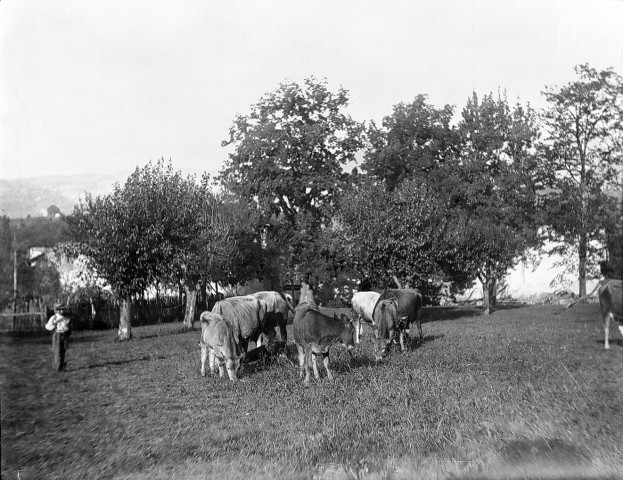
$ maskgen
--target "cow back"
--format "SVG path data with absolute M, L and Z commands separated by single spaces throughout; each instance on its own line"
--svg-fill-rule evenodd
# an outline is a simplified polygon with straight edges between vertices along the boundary
M 254 297 L 250 296 L 239 296 L 227 298 L 216 303 L 212 311 L 220 314 L 230 322 L 234 331 L 235 338 L 251 339 L 255 341 L 261 332 L 262 328 L 262 322 L 266 313 L 266 303 L 261 301 Z
M 340 336 L 345 327 L 344 321 L 323 314 L 311 305 L 307 305 L 302 308 L 297 307 L 293 324 L 293 330 L 295 342 L 300 345 L 313 344 L 328 345 L 336 338 Z
M 398 318 L 402 318 L 406 317 L 409 324 L 413 322 L 416 318 L 418 313 L 422 306 L 422 296 L 418 289 L 388 289 L 379 296 L 377 307 L 382 300 L 393 300 L 396 302 Z
M 373 317 L 374 309 L 379 298 L 380 294 L 376 292 L 356 292 L 352 298 L 352 308 L 353 312 L 362 317 L 367 322 L 373 321 Z

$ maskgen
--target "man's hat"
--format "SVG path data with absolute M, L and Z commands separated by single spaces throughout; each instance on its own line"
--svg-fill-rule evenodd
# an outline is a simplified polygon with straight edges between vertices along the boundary
M 66 305 L 65 304 L 61 302 L 58 302 L 54 304 L 54 310 L 64 310 L 66 309 Z

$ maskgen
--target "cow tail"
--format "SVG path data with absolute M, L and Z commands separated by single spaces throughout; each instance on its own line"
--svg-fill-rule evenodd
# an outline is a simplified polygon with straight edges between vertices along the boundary
M 280 295 L 285 302 L 289 310 L 294 314 L 295 312 L 295 310 L 293 306 L 290 302 L 288 296 L 286 296 L 283 292 L 279 292 Z

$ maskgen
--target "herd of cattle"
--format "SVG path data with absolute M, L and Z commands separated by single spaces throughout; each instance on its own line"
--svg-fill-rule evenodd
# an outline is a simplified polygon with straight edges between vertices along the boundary
M 291 295 L 272 291 L 259 292 L 249 295 L 228 298 L 218 301 L 211 310 L 201 313 L 201 375 L 206 376 L 205 362 L 209 356 L 209 370 L 214 373 L 217 366 L 221 378 L 226 369 L 230 380 L 236 380 L 238 371 L 248 352 L 249 342 L 255 342 L 259 348 L 264 343 L 269 346 L 279 344 L 283 346 L 287 340 L 286 328 L 289 312 L 294 313 L 293 332 L 299 360 L 299 374 L 309 384 L 311 368 L 318 379 L 317 357 L 321 358 L 329 379 L 333 378 L 329 365 L 329 349 L 331 345 L 341 342 L 350 352 L 361 340 L 363 321 L 375 327 L 375 356 L 378 361 L 386 356 L 392 343 L 398 343 L 401 351 L 405 350 L 406 331 L 410 329 L 412 324 L 417 325 L 420 343 L 423 339 L 421 323 L 422 307 L 422 295 L 417 289 L 389 289 L 382 293 L 370 292 L 356 292 L 352 298 L 352 319 L 345 315 L 331 317 L 322 313 L 316 303 L 310 290 L 302 291 L 299 303 L 294 309 Z M 604 347 L 609 348 L 609 322 L 615 318 L 623 322 L 621 280 L 604 281 L 598 291 L 605 332 Z M 276 341 L 277 329 L 281 337 L 281 342 Z M 623 323 L 619 327 L 623 337 Z

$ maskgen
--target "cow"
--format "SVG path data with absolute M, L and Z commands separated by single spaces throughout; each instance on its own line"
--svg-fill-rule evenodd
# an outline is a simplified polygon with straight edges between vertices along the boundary
M 405 352 L 404 340 L 405 330 L 410 329 L 411 323 L 416 322 L 419 333 L 420 341 L 423 341 L 423 336 L 421 322 L 422 294 L 416 289 L 390 289 L 381 294 L 374 309 L 373 316 L 374 321 L 377 327 L 376 332 L 376 359 L 379 360 L 385 357 L 389 351 L 389 347 L 397 334 L 399 335 L 401 351 Z
M 600 306 L 601 314 L 604 321 L 604 345 L 605 349 L 609 349 L 609 333 L 610 321 L 619 320 L 619 331 L 623 337 L 623 315 L 622 298 L 623 280 L 610 280 L 605 280 L 598 290 L 598 294 Z
M 363 333 L 362 320 L 373 325 L 374 327 L 374 321 L 373 316 L 374 308 L 381 294 L 371 291 L 366 292 L 356 292 L 353 296 L 351 301 L 353 316 L 353 323 L 356 330 L 355 343 L 360 344 L 360 337 Z
M 289 311 L 290 312 L 294 313 L 294 308 L 288 298 L 285 294 L 273 291 L 262 291 L 251 294 L 255 297 L 263 301 L 267 304 L 266 322 L 270 324 L 276 324 L 279 328 L 282 342 L 287 342 L 287 331 L 286 329 Z
M 276 336 L 275 327 L 276 325 L 266 322 L 266 316 L 267 306 L 265 302 L 250 295 L 227 298 L 219 301 L 213 307 L 212 312 L 222 315 L 232 326 L 235 341 L 239 346 L 242 353 L 246 356 L 249 340 L 257 343 L 261 334 L 267 335 L 269 343 L 273 342 Z
M 209 367 L 211 373 L 215 371 L 215 358 L 218 362 L 219 377 L 223 377 L 225 368 L 231 381 L 237 381 L 237 373 L 240 367 L 242 354 L 238 344 L 236 343 L 232 326 L 222 315 L 209 311 L 205 311 L 200 315 L 201 333 L 201 337 L 200 341 L 201 349 L 201 375 L 205 377 L 206 373 L 205 365 L 206 359 L 209 355 Z
M 315 379 L 319 379 L 318 369 L 315 360 L 316 355 L 321 355 L 328 379 L 333 381 L 333 376 L 329 368 L 329 347 L 336 343 L 341 343 L 350 351 L 354 346 L 355 329 L 351 320 L 343 313 L 339 319 L 335 314 L 331 317 L 321 313 L 315 304 L 305 303 L 297 306 L 293 323 L 294 336 L 299 358 L 299 376 L 302 377 L 305 371 L 304 383 L 309 385 L 310 375 L 310 367 L 313 367 Z

